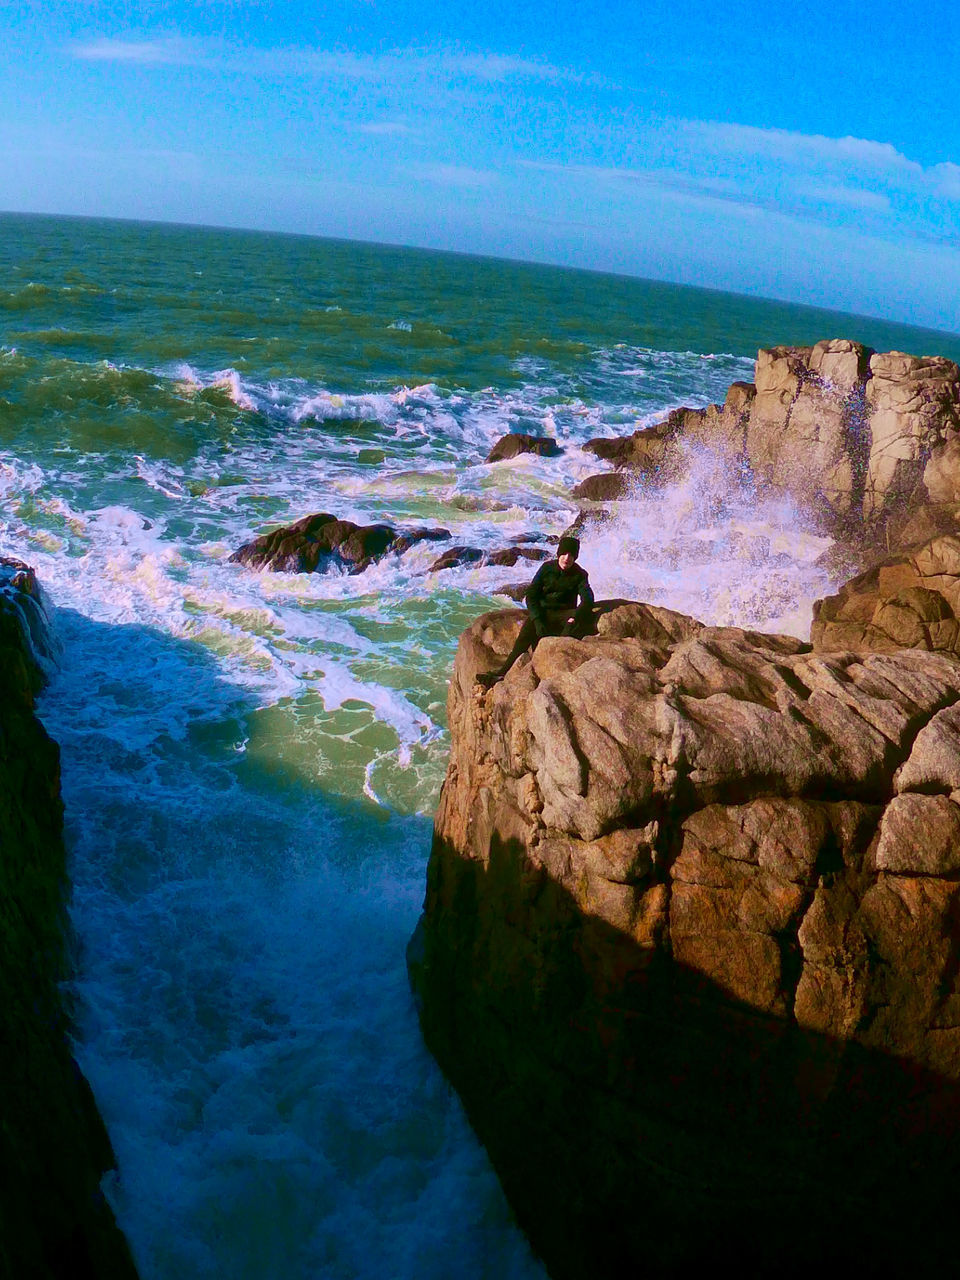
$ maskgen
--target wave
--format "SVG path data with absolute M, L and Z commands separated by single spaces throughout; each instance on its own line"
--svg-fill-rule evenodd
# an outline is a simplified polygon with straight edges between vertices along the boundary
M 15 288 L 0 289 L 0 309 L 13 312 L 31 310 L 48 307 L 59 301 L 74 303 L 79 300 L 103 296 L 106 291 L 91 282 L 77 282 L 59 286 L 52 286 L 42 282 L 31 281 Z

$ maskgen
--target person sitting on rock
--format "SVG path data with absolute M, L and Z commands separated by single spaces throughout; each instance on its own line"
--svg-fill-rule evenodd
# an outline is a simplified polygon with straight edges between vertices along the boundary
M 527 614 L 511 651 L 500 667 L 477 676 L 477 682 L 488 689 L 501 680 L 524 652 L 535 647 L 539 640 L 545 635 L 565 635 L 579 638 L 592 630 L 593 622 L 592 608 L 594 600 L 587 573 L 576 561 L 580 546 L 578 538 L 568 535 L 559 540 L 556 559 L 545 562 L 539 569 L 525 594 Z

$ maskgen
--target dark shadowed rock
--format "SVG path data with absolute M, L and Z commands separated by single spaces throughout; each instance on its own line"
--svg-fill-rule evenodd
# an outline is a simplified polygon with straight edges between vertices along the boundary
M 417 528 L 400 533 L 389 524 L 358 525 L 328 513 L 317 513 L 272 531 L 247 543 L 230 556 L 228 560 L 256 569 L 269 569 L 279 572 L 322 572 L 331 567 L 345 569 L 352 574 L 361 572 L 386 554 L 403 552 L 420 541 L 446 540 L 450 535 L 446 529 Z
M 58 750 L 34 714 L 34 696 L 44 681 L 45 663 L 53 650 L 33 570 L 20 561 L 0 559 L 0 1046 L 0 1178 L 0 1275 L 15 1280 L 32 1276 L 42 1280 L 136 1280 L 134 1265 L 99 1185 L 104 1172 L 114 1164 L 113 1153 L 89 1087 L 71 1055 L 69 1025 L 60 992 L 71 975 L 65 917 L 67 889 Z
M 484 563 L 496 566 L 512 566 L 523 560 L 535 563 L 551 558 L 551 553 L 543 549 L 524 546 L 513 546 L 487 554 L 484 558 Z
M 452 536 L 449 530 L 442 528 L 435 528 L 419 527 L 401 534 L 394 539 L 389 549 L 393 553 L 401 553 L 424 541 L 446 541 Z
M 436 572 L 469 564 L 479 563 L 483 557 L 483 553 L 480 549 L 464 545 L 457 545 L 448 549 L 429 566 L 428 572 Z
M 488 463 L 511 459 L 525 453 L 550 457 L 557 456 L 563 451 L 554 439 L 521 433 L 509 433 L 498 441 L 489 452 L 485 460 Z
M 335 550 L 337 554 L 353 572 L 359 572 L 368 565 L 383 556 L 395 541 L 396 533 L 392 527 L 384 524 L 377 524 L 366 526 L 360 526 L 351 531 L 337 543 Z
M 584 450 L 618 467 L 626 467 L 640 471 L 652 470 L 662 463 L 675 432 L 674 424 L 668 419 L 666 423 L 638 431 L 626 437 L 602 438 L 591 439 L 583 446 Z
M 550 558 L 551 553 L 546 550 L 520 544 L 490 552 L 484 552 L 477 548 L 466 546 L 456 546 L 449 549 L 430 566 L 428 572 L 435 572 L 468 564 L 500 566 L 514 566 L 520 561 L 537 563 Z

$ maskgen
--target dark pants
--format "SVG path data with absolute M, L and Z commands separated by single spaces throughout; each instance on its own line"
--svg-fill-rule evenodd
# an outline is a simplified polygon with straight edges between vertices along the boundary
M 550 610 L 546 612 L 543 630 L 538 630 L 532 615 L 528 612 L 511 651 L 499 669 L 499 675 L 504 675 L 527 649 L 533 649 L 543 636 L 568 635 L 578 639 L 595 631 L 592 612 L 588 610 L 583 614 L 573 608 L 569 610 Z

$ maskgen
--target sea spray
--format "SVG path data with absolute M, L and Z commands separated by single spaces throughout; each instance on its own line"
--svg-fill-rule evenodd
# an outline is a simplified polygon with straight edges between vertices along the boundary
M 581 558 L 598 595 L 636 599 L 678 610 L 710 624 L 783 632 L 808 639 L 814 601 L 836 589 L 820 559 L 833 543 L 821 535 L 787 495 L 758 497 L 751 480 L 736 465 L 704 448 L 687 448 L 681 478 L 664 486 L 638 477 L 627 499 L 617 504 L 613 516 L 587 522 Z

